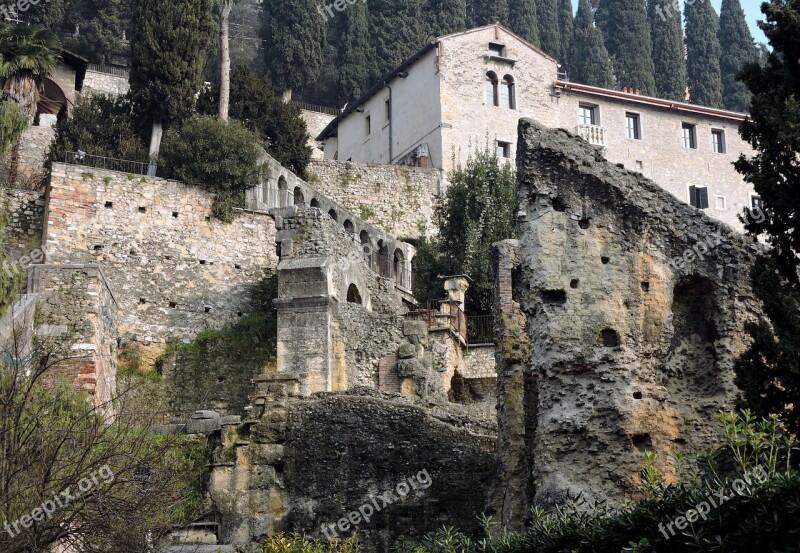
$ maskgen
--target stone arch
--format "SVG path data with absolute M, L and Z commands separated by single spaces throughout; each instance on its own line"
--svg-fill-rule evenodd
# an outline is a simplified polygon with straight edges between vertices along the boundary
M 396 248 L 393 253 L 393 259 L 392 270 L 394 282 L 399 285 L 408 288 L 408 284 L 407 280 L 409 280 L 406 273 L 406 267 L 405 256 L 400 248 Z
M 320 204 L 319 200 L 315 197 L 311 199 L 310 203 L 310 207 L 315 208 L 320 208 Z
M 305 203 L 305 199 L 301 187 L 298 186 L 294 188 L 293 202 L 295 206 L 303 206 Z
M 66 116 L 68 111 L 69 101 L 64 91 L 60 85 L 50 78 L 44 78 L 42 81 L 42 92 L 37 107 L 37 115 L 41 119 L 41 115 L 55 115 L 59 121 Z
M 279 207 L 285 207 L 289 205 L 289 197 L 288 184 L 284 175 L 280 175 L 278 179 L 278 201 L 277 203 Z
M 335 209 L 330 209 L 328 213 L 328 214 L 333 221 L 338 222 L 338 215 Z
M 344 230 L 350 234 L 354 234 L 355 232 L 355 228 L 353 223 L 350 219 L 346 219 L 343 224 L 343 226 Z
M 367 244 L 371 244 L 371 239 L 368 232 L 366 230 L 362 230 L 359 235 L 361 245 Z
M 363 303 L 362 298 L 357 286 L 352 282 L 347 289 L 347 294 L 346 301 L 349 303 L 355 303 L 360 305 Z

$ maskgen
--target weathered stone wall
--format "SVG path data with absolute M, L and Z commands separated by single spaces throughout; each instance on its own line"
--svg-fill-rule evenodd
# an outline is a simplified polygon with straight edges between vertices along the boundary
M 116 314 L 118 306 L 101 268 L 93 263 L 65 265 L 35 265 L 32 269 L 33 292 L 37 295 L 36 319 L 37 325 L 36 332 L 40 339 L 40 347 L 54 352 L 52 359 L 58 361 L 45 375 L 48 382 L 67 383 L 92 396 L 96 405 L 107 403 L 115 395 L 116 347 Z
M 3 246 L 13 261 L 20 261 L 21 265 L 27 265 L 22 258 L 26 256 L 30 257 L 32 252 L 41 247 L 45 207 L 45 194 L 41 192 L 8 188 L 3 188 L 2 193 L 2 203 L 7 215 L 7 220 Z M 36 261 L 41 262 L 41 257 Z
M 464 372 L 463 376 L 466 378 L 489 378 L 496 377 L 495 346 L 493 345 L 468 347 L 464 353 Z
M 370 223 L 401 239 L 416 239 L 434 233 L 433 212 L 434 204 L 442 186 L 440 171 L 433 169 L 423 169 L 411 167 L 332 161 L 314 161 L 308 166 L 309 181 L 319 191 Z
M 111 74 L 90 69 L 86 71 L 84 79 L 82 93 L 85 95 L 90 95 L 97 94 L 115 96 L 122 96 L 128 93 L 130 89 L 129 80 L 129 76 Z
M 55 135 L 53 127 L 43 126 L 32 126 L 25 130 L 21 136 L 17 146 L 18 152 L 17 171 L 14 185 L 19 188 L 42 189 L 42 185 L 46 180 L 46 173 L 45 164 L 51 143 Z M 10 173 L 12 168 L 11 155 L 0 157 L 0 170 Z
M 395 540 L 403 534 L 416 539 L 446 523 L 470 532 L 477 530 L 477 515 L 484 510 L 497 464 L 494 452 L 494 432 L 491 426 L 481 425 L 452 411 L 436 413 L 398 397 L 364 390 L 345 394 L 322 394 L 306 399 L 291 398 L 292 383 L 264 378 L 253 415 L 256 423 L 223 427 L 223 441 L 214 453 L 210 494 L 221 517 L 223 543 L 247 544 L 270 532 L 283 531 L 326 537 L 322 524 L 327 524 L 327 537 L 348 536 L 356 529 L 367 553 L 390 551 Z M 344 519 L 367 504 L 373 507 L 370 515 L 353 526 Z
M 321 148 L 322 143 L 317 141 L 316 138 L 327 125 L 333 120 L 335 116 L 321 112 L 302 109 L 300 115 L 304 122 L 306 123 L 309 136 L 308 145 L 312 150 L 312 160 L 319 160 L 324 159 L 324 154 Z
M 96 263 L 101 265 L 119 305 L 118 329 L 125 337 L 139 342 L 159 344 L 170 338 L 187 339 L 206 328 L 217 328 L 251 311 L 249 295 L 252 288 L 264 275 L 265 270 L 277 268 L 274 221 L 268 214 L 247 212 L 239 214 L 230 225 L 220 222 L 211 215 L 212 196 L 196 187 L 160 179 L 54 163 L 48 198 L 46 237 L 48 263 Z
M 531 465 L 536 504 L 551 505 L 564 499 L 567 492 L 580 493 L 589 500 L 634 498 L 638 493 L 643 451 L 655 451 L 659 470 L 669 479 L 674 475 L 669 453 L 702 451 L 720 442 L 717 412 L 732 407 L 736 391 L 733 381 L 733 363 L 749 342 L 743 327 L 762 313 L 750 287 L 749 270 L 759 247 L 732 229 L 681 202 L 644 177 L 604 161 L 594 148 L 561 130 L 548 130 L 529 120 L 519 122 L 518 189 L 519 275 L 515 282 L 515 295 L 526 318 L 531 358 L 524 366 L 525 386 L 513 369 L 525 345 L 502 342 L 523 327 L 513 314 L 513 299 L 499 300 L 504 328 L 499 335 L 503 358 L 499 359 L 501 418 L 501 430 L 511 442 L 525 441 L 525 453 Z M 507 465 L 520 467 L 520 458 L 508 458 Z M 515 488 L 524 494 L 525 482 L 517 482 Z M 514 270 L 505 268 L 508 279 Z

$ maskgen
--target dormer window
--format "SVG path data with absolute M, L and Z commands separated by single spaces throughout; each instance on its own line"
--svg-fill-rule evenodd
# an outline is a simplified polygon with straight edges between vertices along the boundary
M 489 56 L 502 57 L 506 57 L 506 49 L 505 45 L 498 43 L 489 43 L 489 48 L 488 52 Z

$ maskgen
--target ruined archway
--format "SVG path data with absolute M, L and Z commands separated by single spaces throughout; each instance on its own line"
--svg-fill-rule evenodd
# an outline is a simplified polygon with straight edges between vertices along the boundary
M 348 288 L 347 293 L 346 302 L 351 303 L 362 304 L 362 298 L 358 289 L 355 284 L 351 283 Z

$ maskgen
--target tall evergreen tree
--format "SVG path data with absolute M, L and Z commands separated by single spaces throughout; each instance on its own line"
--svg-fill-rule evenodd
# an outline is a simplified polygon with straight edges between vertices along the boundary
M 338 105 L 342 105 L 347 102 L 358 98 L 369 88 L 369 60 L 370 54 L 367 3 L 357 2 L 343 14 L 344 18 L 343 29 L 340 39 L 338 74 Z
M 429 24 L 430 28 L 429 34 L 433 36 L 442 36 L 467 29 L 466 23 L 465 14 L 466 9 L 465 0 L 430 0 L 429 6 L 430 14 Z
M 557 59 L 568 72 L 571 61 L 570 56 L 571 43 L 573 34 L 573 11 L 572 0 L 558 0 L 558 11 L 559 29 L 561 44 L 560 53 Z
M 509 0 L 509 20 L 510 28 L 516 33 L 534 45 L 539 47 L 540 41 L 538 27 L 538 23 L 535 0 Z
M 561 47 L 561 39 L 559 31 L 558 0 L 536 0 L 536 12 L 538 23 L 539 37 L 542 50 L 556 58 L 560 57 Z
M 594 14 L 588 0 L 579 0 L 578 10 L 574 21 L 573 38 L 571 42 L 571 50 L 570 57 L 572 61 L 570 69 L 570 80 L 592 86 L 608 88 L 613 86 L 613 77 L 611 64 L 608 53 L 605 47 L 601 31 L 594 24 Z
M 684 54 L 683 32 L 680 16 L 672 11 L 673 0 L 648 0 L 647 7 L 647 14 L 650 26 L 652 49 L 652 57 L 655 71 L 656 93 L 658 97 L 678 101 L 685 101 L 687 84 L 686 65 Z
M 395 0 L 370 0 L 368 4 L 371 48 L 372 52 L 370 72 L 370 83 L 401 63 L 424 45 L 429 30 L 425 20 L 427 10 L 424 0 L 409 0 L 399 3 Z
M 481 26 L 498 22 L 504 24 L 508 23 L 509 17 L 509 8 L 507 0 L 475 0 L 474 9 L 474 25 Z
M 123 54 L 128 47 L 123 39 L 131 21 L 131 3 L 127 0 L 76 0 L 68 19 L 79 31 L 78 36 L 70 39 L 66 39 L 66 48 L 73 49 L 97 63 L 105 63 L 113 54 Z
M 188 116 L 193 107 L 196 95 L 200 89 L 202 72 L 206 58 L 205 54 L 214 25 L 211 0 L 136 0 L 134 7 L 134 23 L 132 27 L 131 45 L 132 63 L 130 78 L 130 85 L 132 97 L 142 118 L 152 124 L 150 154 L 152 159 L 157 157 L 161 139 L 161 126 Z
M 723 104 L 726 109 L 743 112 L 749 109 L 751 95 L 745 84 L 737 79 L 738 74 L 745 65 L 757 61 L 758 55 L 753 38 L 750 32 L 739 0 L 723 0 L 721 6 L 718 35 L 722 53 L 720 63 L 723 91 Z
M 267 62 L 267 73 L 275 85 L 284 91 L 287 97 L 291 97 L 292 90 L 310 84 L 318 78 L 322 69 L 324 48 L 326 43 L 326 19 L 324 9 L 322 16 L 318 8 L 323 9 L 316 0 L 273 0 L 265 2 L 263 31 L 265 43 L 265 58 Z M 337 12 L 333 11 L 333 17 L 338 16 Z
M 597 23 L 602 31 L 606 46 L 612 61 L 617 88 L 627 87 L 640 90 L 642 94 L 656 95 L 655 73 L 652 55 L 652 46 L 645 8 L 643 0 L 604 0 L 597 14 Z
M 691 103 L 706 106 L 718 108 L 722 108 L 722 85 L 720 64 L 721 50 L 718 36 L 719 24 L 719 19 L 710 2 L 685 3 L 687 63 L 687 79 Z

